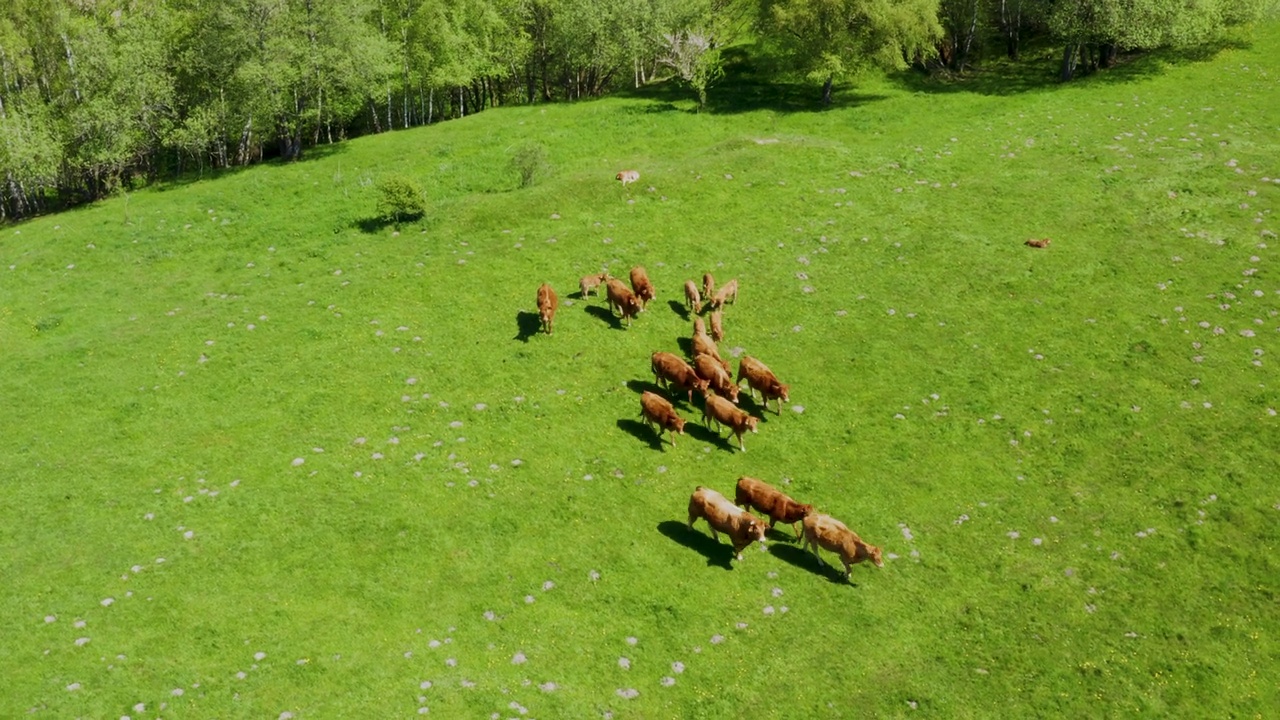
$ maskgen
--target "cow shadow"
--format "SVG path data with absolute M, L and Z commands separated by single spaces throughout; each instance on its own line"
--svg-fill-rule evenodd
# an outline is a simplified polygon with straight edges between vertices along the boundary
M 727 439 L 711 428 L 704 425 L 691 423 L 686 423 L 685 431 L 691 438 L 714 445 L 731 453 L 735 451 L 736 447 L 733 441 L 734 437 L 731 433 Z
M 683 320 L 688 321 L 691 319 L 692 315 L 691 310 L 682 303 L 676 300 L 669 300 L 668 305 L 672 310 L 675 313 L 680 316 Z
M 804 549 L 802 545 L 794 545 L 772 544 L 770 548 L 770 553 L 787 563 L 799 569 L 807 571 L 824 578 L 835 584 L 849 584 L 856 587 L 856 583 L 846 578 L 842 570 L 824 562 L 820 563 L 811 552 Z
M 803 536 L 799 538 L 796 537 L 793 530 L 789 524 L 783 523 L 779 523 L 778 525 L 767 529 L 766 536 L 777 542 L 801 543 Z M 762 518 L 768 519 L 767 515 Z
M 638 439 L 647 442 L 652 450 L 664 450 L 668 443 L 664 441 L 661 434 L 652 427 L 638 420 L 625 418 L 618 420 L 616 424 L 618 428 Z
M 612 329 L 624 329 L 623 321 L 613 313 L 609 308 L 596 305 L 589 305 L 584 307 L 584 312 L 606 322 Z
M 667 396 L 667 391 L 655 383 L 650 381 L 632 379 L 626 382 L 627 388 L 639 395 L 647 391 L 663 397 Z
M 677 340 L 677 344 L 685 357 L 693 357 L 693 341 L 691 337 L 679 337 Z
M 780 417 L 773 410 L 753 398 L 744 391 L 740 391 L 739 398 L 739 407 L 747 412 L 752 416 L 759 418 L 760 422 L 764 424 Z
M 681 545 L 697 552 L 706 557 L 708 566 L 717 566 L 728 570 L 732 569 L 732 561 L 735 556 L 731 545 L 725 542 L 717 541 L 711 537 L 705 525 L 701 532 L 697 529 L 691 529 L 684 523 L 668 520 L 658 524 L 657 528 L 660 533 Z
M 542 329 L 541 316 L 537 313 L 525 311 L 521 311 L 516 314 L 517 334 L 513 339 L 523 342 L 528 342 L 530 338 L 539 333 Z

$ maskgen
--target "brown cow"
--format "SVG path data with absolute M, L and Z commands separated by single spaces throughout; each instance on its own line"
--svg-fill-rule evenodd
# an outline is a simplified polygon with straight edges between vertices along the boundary
M 711 273 L 704 273 L 702 280 L 702 293 L 703 297 L 710 301 L 714 295 L 715 287 L 715 281 Z
M 689 280 L 684 283 L 684 290 L 686 301 L 693 313 L 698 314 L 701 310 L 701 298 L 697 287 L 693 280 Z
M 695 316 L 693 320 L 693 333 L 695 337 L 700 336 L 707 336 L 705 323 L 701 317 Z
M 722 341 L 724 337 L 723 322 L 723 315 L 721 310 L 717 309 L 712 314 L 710 320 L 710 336 L 717 342 Z
M 1051 242 L 1050 238 L 1037 239 L 1032 239 L 1026 240 L 1025 244 L 1028 246 L 1038 248 L 1046 248 Z
M 823 562 L 818 551 L 818 547 L 838 553 L 844 565 L 846 579 L 850 578 L 852 565 L 869 559 L 878 567 L 883 568 L 882 549 L 868 544 L 841 522 L 828 515 L 811 513 L 804 518 L 803 524 L 806 549 L 812 549 L 819 562 Z
M 722 307 L 725 303 L 731 299 L 734 304 L 736 304 L 738 291 L 738 279 L 733 279 L 720 288 L 710 299 L 708 304 L 712 307 L 717 309 Z
M 609 279 L 608 272 L 602 272 L 597 274 L 592 274 L 584 276 L 580 279 L 580 294 L 582 298 L 586 298 L 590 294 L 599 294 L 598 286 Z
M 655 288 L 647 276 L 645 269 L 641 266 L 636 266 L 631 269 L 630 274 L 630 280 L 634 291 L 640 301 L 642 310 L 646 309 L 647 302 L 653 300 L 656 294 Z
M 629 289 L 619 280 L 615 278 L 609 278 L 606 282 L 606 293 L 611 314 L 616 306 L 628 326 L 632 317 L 636 316 L 641 308 L 640 302 L 633 292 Z
M 641 398 L 641 416 L 646 425 L 655 426 L 658 433 L 659 441 L 664 430 L 671 432 L 671 443 L 674 447 L 675 443 L 674 434 L 683 434 L 685 420 L 678 415 L 670 402 L 655 393 L 644 391 Z
M 757 359 L 750 356 L 744 355 L 740 361 L 737 383 L 741 383 L 743 379 L 747 379 L 750 396 L 754 399 L 754 391 L 760 390 L 762 401 L 766 408 L 769 400 L 778 399 L 777 414 L 781 414 L 781 405 L 783 401 L 789 402 L 789 385 L 782 384 L 769 368 Z
M 715 359 L 718 364 L 728 373 L 732 372 L 729 363 L 721 357 L 716 346 L 714 341 L 708 336 L 704 334 L 701 335 L 695 334 L 692 341 L 693 355 L 695 358 L 699 355 L 707 355 Z
M 549 284 L 543 283 L 539 288 L 537 294 L 537 305 L 539 309 L 542 327 L 548 334 L 552 334 L 552 325 L 558 305 L 558 299 L 554 291 Z
M 797 540 L 801 539 L 802 533 L 798 524 L 814 510 L 811 505 L 798 503 L 788 496 L 760 480 L 743 475 L 738 480 L 735 492 L 735 503 L 749 510 L 754 509 L 769 516 L 771 530 L 778 521 L 791 524 Z
M 632 170 L 625 170 L 618 173 L 615 178 L 620 181 L 624 187 L 628 184 L 636 181 L 640 178 L 638 171 Z
M 695 356 L 694 369 L 698 376 L 708 382 L 709 387 L 722 397 L 726 397 L 736 405 L 738 401 L 739 389 L 737 385 L 732 382 L 732 377 L 718 359 L 706 354 L 699 354 Z
M 757 427 L 759 419 L 736 407 L 728 400 L 712 394 L 707 394 L 703 410 L 703 420 L 709 419 L 729 427 L 738 438 L 741 451 L 745 451 L 741 435 L 748 430 L 753 433 L 757 432 Z
M 762 521 L 728 501 L 723 495 L 713 490 L 698 486 L 690 499 L 688 511 L 688 527 L 692 530 L 694 522 L 699 518 L 705 518 L 711 528 L 713 537 L 718 543 L 718 531 L 726 533 L 729 537 L 738 561 L 743 560 L 742 550 L 753 542 L 758 541 L 763 545 L 765 541 L 765 527 Z
M 651 367 L 655 376 L 655 380 L 661 387 L 664 380 L 669 390 L 673 386 L 688 392 L 688 401 L 692 403 L 692 391 L 697 390 L 705 395 L 708 390 L 708 383 L 699 377 L 694 370 L 683 360 L 674 354 L 665 352 L 654 352 L 651 357 Z

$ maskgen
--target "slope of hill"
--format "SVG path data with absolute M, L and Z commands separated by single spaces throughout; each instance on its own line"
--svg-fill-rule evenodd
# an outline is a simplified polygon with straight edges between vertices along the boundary
M 1253 715 L 1277 706 L 1277 492 L 1278 242 L 1277 25 L 1259 29 L 1255 44 L 1172 67 L 1150 57 L 1135 72 L 1005 95 L 869 82 L 847 106 L 818 114 L 760 103 L 701 115 L 654 96 L 499 110 L 429 128 L 359 139 L 297 162 L 156 189 L 8 228 L 0 242 L 0 573 L 0 715 L 119 717 L 386 717 L 428 712 L 449 717 L 672 717 L 1094 714 Z M 686 352 L 691 325 L 679 288 L 705 272 L 741 282 L 740 301 L 726 307 L 724 353 L 762 358 L 792 389 L 780 414 L 741 400 L 762 421 L 743 451 L 701 421 L 699 403 L 676 402 L 690 426 L 672 447 L 638 421 L 652 351 Z M 729 493 L 740 474 L 758 477 L 839 518 L 886 552 L 886 567 L 854 566 L 851 583 L 804 552 L 783 527 L 740 562 L 700 524 L 685 528 L 688 495 L 699 484 Z M 605 269 L 622 278 L 633 265 L 646 266 L 659 297 L 628 329 L 609 316 L 602 297 L 575 298 L 578 277 Z M 394 170 L 422 181 L 430 199 L 426 220 L 394 230 L 372 220 L 377 180 Z M 520 190 L 509 157 L 529 142 L 544 145 L 556 173 Z M 535 289 L 546 280 L 562 299 L 554 336 L 536 334 Z M 633 167 L 641 180 L 623 189 L 612 176 Z

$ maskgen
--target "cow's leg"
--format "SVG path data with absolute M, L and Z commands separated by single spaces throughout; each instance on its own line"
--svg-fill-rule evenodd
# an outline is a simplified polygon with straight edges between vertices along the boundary
M 741 431 L 734 430 L 739 441 L 740 451 L 745 452 L 745 448 L 743 444 L 743 435 Z

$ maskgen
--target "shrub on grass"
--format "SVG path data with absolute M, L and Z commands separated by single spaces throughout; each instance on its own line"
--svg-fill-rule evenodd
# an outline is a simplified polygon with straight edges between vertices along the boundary
M 520 187 L 525 188 L 531 186 L 538 180 L 550 174 L 551 168 L 546 147 L 537 143 L 528 143 L 518 148 L 512 158 L 511 164 L 520 176 Z
M 403 219 L 410 220 L 422 217 L 425 213 L 425 204 L 424 193 L 420 185 L 415 180 L 405 175 L 397 173 L 386 176 L 378 185 L 379 197 L 377 207 L 378 215 L 386 221 L 397 224 Z

